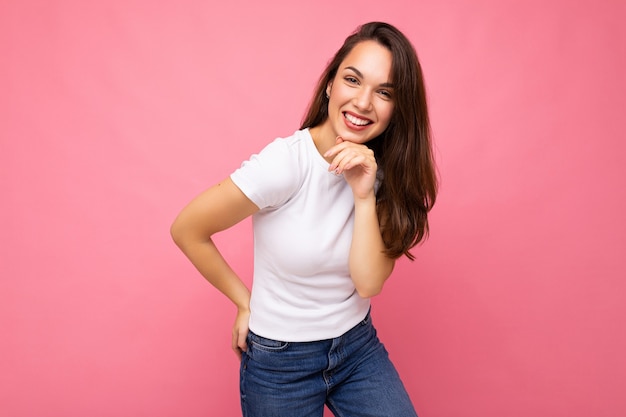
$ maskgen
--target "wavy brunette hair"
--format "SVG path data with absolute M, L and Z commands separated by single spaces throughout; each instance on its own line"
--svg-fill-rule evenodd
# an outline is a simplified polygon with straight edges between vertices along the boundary
M 373 40 L 387 48 L 392 54 L 392 73 L 394 109 L 390 123 L 386 130 L 367 144 L 374 152 L 381 175 L 381 181 L 376 196 L 377 212 L 387 256 L 397 259 L 405 254 L 411 261 L 415 257 L 408 251 L 428 236 L 429 228 L 427 215 L 435 202 L 438 186 L 436 170 L 432 152 L 432 142 L 422 70 L 414 48 L 408 39 L 394 26 L 381 22 L 371 22 L 361 26 L 348 37 L 329 63 L 320 78 L 300 129 L 315 127 L 325 122 L 328 117 L 328 100 L 325 89 L 335 77 L 339 67 L 346 57 L 359 42 Z

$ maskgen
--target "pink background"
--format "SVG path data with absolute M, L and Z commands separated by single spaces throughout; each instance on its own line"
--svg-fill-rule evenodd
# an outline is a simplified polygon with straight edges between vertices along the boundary
M 275 137 L 291 134 L 298 126 L 319 73 L 347 34 L 365 20 L 386 20 L 400 27 L 416 44 L 427 79 L 442 188 L 432 216 L 432 237 L 418 250 L 416 262 L 401 261 L 382 295 L 374 300 L 374 319 L 421 417 L 626 416 L 626 231 L 625 114 L 626 106 L 626 5 L 620 0 L 542 1 L 261 1 L 11 1 L 0 2 L 0 175 L 2 238 L 0 242 L 0 416 L 92 416 L 239 416 L 237 360 L 230 350 L 230 330 L 235 308 L 199 276 L 169 239 L 169 225 L 182 206 L 197 193 L 230 173 L 240 162 Z M 249 283 L 251 268 L 250 223 L 246 222 L 217 237 L 225 256 Z

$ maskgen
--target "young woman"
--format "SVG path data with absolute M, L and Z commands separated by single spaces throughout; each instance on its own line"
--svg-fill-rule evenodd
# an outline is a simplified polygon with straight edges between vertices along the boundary
M 221 182 L 196 197 L 179 215 L 170 229 L 176 243 L 206 279 L 238 307 L 232 337 L 232 346 L 241 360 L 240 390 L 243 416 L 321 417 L 325 403 L 336 416 L 416 416 L 415 410 L 370 320 L 370 298 L 379 293 L 394 268 L 395 260 L 404 255 L 413 259 L 409 251 L 429 233 L 427 215 L 435 200 L 437 187 L 422 71 L 413 47 L 403 34 L 390 24 L 374 22 L 363 25 L 347 38 L 322 75 L 301 128 L 290 137 L 276 139 Z M 233 272 L 212 241 L 211 236 L 252 215 L 254 228 L 254 271 L 252 293 Z

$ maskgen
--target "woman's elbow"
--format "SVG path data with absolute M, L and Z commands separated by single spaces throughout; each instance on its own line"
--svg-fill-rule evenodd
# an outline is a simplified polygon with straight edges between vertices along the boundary
M 185 229 L 181 223 L 178 218 L 170 225 L 170 235 L 174 242 L 177 246 L 182 248 L 186 239 Z
M 365 298 L 371 298 L 381 293 L 386 280 L 390 277 L 396 263 L 392 261 L 387 263 L 382 268 L 378 268 L 375 273 L 370 269 L 364 270 L 361 268 L 352 268 L 351 273 L 353 282 L 355 286 L 356 290 L 360 297 Z
M 383 283 L 382 283 L 378 285 L 360 285 L 356 286 L 356 290 L 358 294 L 361 298 L 371 298 L 381 293 L 383 288 Z

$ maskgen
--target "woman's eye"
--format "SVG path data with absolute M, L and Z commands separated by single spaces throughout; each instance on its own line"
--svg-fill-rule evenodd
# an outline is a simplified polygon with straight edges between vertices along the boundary
M 379 93 L 384 97 L 388 99 L 391 99 L 392 97 L 391 92 L 390 92 L 386 90 L 381 90 Z
M 354 77 L 349 76 L 345 77 L 345 80 L 350 83 L 354 84 L 358 83 L 358 80 Z

